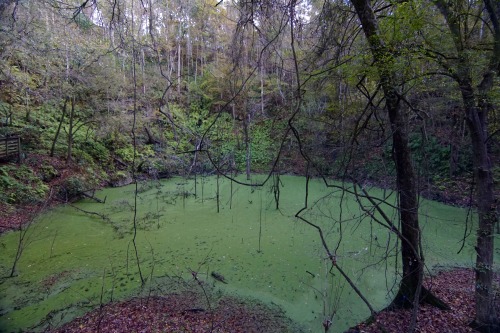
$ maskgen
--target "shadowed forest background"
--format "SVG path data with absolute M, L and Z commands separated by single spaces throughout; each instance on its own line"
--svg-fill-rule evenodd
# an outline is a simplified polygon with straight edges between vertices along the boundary
M 0 245 L 0 297 L 0 331 L 53 330 L 92 309 L 103 309 L 106 303 L 141 297 L 196 291 L 190 311 L 207 313 L 205 331 L 224 331 L 214 323 L 243 321 L 223 312 L 245 297 L 273 308 L 250 307 L 247 319 L 259 313 L 275 314 L 266 331 L 343 331 L 383 309 L 409 309 L 405 331 L 418 329 L 419 305 L 428 304 L 445 312 L 451 305 L 434 292 L 423 276 L 458 267 L 474 270 L 474 304 L 470 327 L 482 332 L 499 332 L 498 237 L 500 230 L 498 202 L 500 105 L 500 3 L 494 0 L 344 1 L 302 1 L 114 0 L 60 1 L 0 0 L 0 147 Z M 20 149 L 7 154 L 7 142 L 19 139 Z M 176 305 L 186 307 L 186 297 Z

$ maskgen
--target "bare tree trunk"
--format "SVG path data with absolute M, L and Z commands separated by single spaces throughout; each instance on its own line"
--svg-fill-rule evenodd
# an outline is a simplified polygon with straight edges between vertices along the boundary
M 464 43 L 462 30 L 463 20 L 467 20 L 467 13 L 463 9 L 470 5 L 466 1 L 452 4 L 443 0 L 434 0 L 437 6 L 445 19 L 454 42 L 458 57 L 455 65 L 453 77 L 458 84 L 464 107 L 466 123 L 470 133 L 473 155 L 473 171 L 475 183 L 477 208 L 479 221 L 477 233 L 476 255 L 476 282 L 475 286 L 476 312 L 474 327 L 481 332 L 500 332 L 500 317 L 493 304 L 493 264 L 494 242 L 494 227 L 498 220 L 498 215 L 493 187 L 493 170 L 488 149 L 488 114 L 491 108 L 488 94 L 494 86 L 495 77 L 500 75 L 500 6 L 497 2 L 490 0 L 483 0 L 487 12 L 491 21 L 494 44 L 491 54 L 489 65 L 484 68 L 482 79 L 479 85 L 474 89 L 472 77 L 474 67 L 468 55 L 469 49 L 468 43 Z
M 465 109 L 466 122 L 470 132 L 473 155 L 473 170 L 475 185 L 477 209 L 479 221 L 477 233 L 477 241 L 475 249 L 477 253 L 475 270 L 476 276 L 475 292 L 476 304 L 476 316 L 474 325 L 480 332 L 500 332 L 500 322 L 494 313 L 493 298 L 493 264 L 494 242 L 494 226 L 498 219 L 495 202 L 492 166 L 487 144 L 488 134 L 487 127 L 487 106 L 478 106 L 472 85 L 472 80 L 463 72 L 459 84 Z M 460 68 L 470 73 L 471 66 L 461 63 Z
M 134 14 L 133 1 L 132 3 L 132 53 L 132 67 L 133 89 L 133 116 L 132 131 L 131 131 L 133 143 L 132 177 L 135 185 L 134 196 L 133 226 L 133 237 L 132 242 L 134 249 L 136 262 L 141 282 L 142 287 L 145 283 L 145 279 L 142 273 L 141 265 L 137 243 L 137 221 L 138 207 L 137 203 L 138 191 L 138 183 L 136 173 L 137 149 L 137 137 L 136 133 L 137 117 L 137 88 L 136 53 L 136 48 L 135 37 L 133 33 L 135 24 L 134 19 Z
M 59 124 L 54 138 L 52 144 L 50 152 L 50 156 L 52 157 L 54 156 L 55 148 L 60 132 L 67 110 L 67 106 L 68 98 L 66 98 L 64 102 L 63 110 Z
M 143 95 L 146 95 L 146 86 L 145 81 L 146 83 L 145 66 L 145 55 L 144 48 L 141 48 L 141 64 L 142 82 L 142 91 Z
M 156 139 L 154 135 L 149 128 L 150 127 L 144 126 L 144 128 L 148 138 L 147 144 L 159 144 L 161 143 L 160 140 Z
M 402 307 L 409 308 L 413 306 L 426 296 L 426 301 L 436 301 L 438 306 L 444 307 L 446 306 L 433 297 L 421 286 L 424 264 L 420 244 L 421 231 L 419 227 L 417 189 L 414 170 L 411 160 L 411 151 L 408 145 L 408 136 L 405 128 L 406 120 L 401 108 L 400 99 L 395 78 L 394 56 L 386 46 L 379 33 L 377 20 L 369 0 L 351 0 L 361 24 L 372 53 L 384 93 L 389 118 L 392 132 L 393 156 L 396 168 L 397 187 L 399 203 L 399 213 L 401 228 L 401 247 L 403 274 L 398 292 L 390 307 Z
M 248 114 L 248 115 L 244 117 L 243 121 L 245 141 L 246 155 L 246 174 L 247 180 L 250 180 L 251 178 L 250 174 L 251 170 L 251 146 L 249 133 L 250 119 L 250 114 Z
M 177 62 L 177 90 L 178 96 L 180 99 L 181 89 L 181 22 L 179 22 L 179 33 L 178 39 Z
M 68 46 L 69 45 L 65 44 L 66 50 L 66 59 L 65 57 L 66 63 L 66 73 L 65 71 L 66 77 L 66 81 L 69 81 L 70 71 L 69 51 Z
M 72 150 L 73 140 L 74 132 L 73 134 L 74 120 L 74 115 L 75 101 L 73 97 L 71 100 L 71 109 L 69 117 L 69 127 L 67 135 L 68 135 L 67 143 L 68 147 L 67 152 L 67 162 L 71 161 L 72 157 Z
M 26 90 L 25 95 L 25 103 L 26 107 L 25 120 L 28 122 L 32 121 L 31 120 L 31 114 L 29 102 L 29 97 L 28 90 Z
M 264 115 L 264 95 L 265 97 L 264 90 L 264 72 L 263 59 L 263 55 L 262 55 L 259 63 L 260 67 L 260 90 L 261 108 L 261 115 Z
M 475 324 L 478 330 L 485 332 L 500 332 L 500 320 L 494 312 L 493 297 L 494 292 L 493 287 L 493 264 L 494 242 L 494 226 L 498 219 L 493 188 L 493 176 L 492 167 L 487 148 L 484 129 L 486 125 L 480 121 L 474 108 L 466 110 L 467 121 L 470 131 L 473 150 L 474 174 L 476 193 L 476 198 L 479 221 L 477 233 L 477 239 L 476 250 L 477 252 L 475 272 L 476 270 L 476 313 Z

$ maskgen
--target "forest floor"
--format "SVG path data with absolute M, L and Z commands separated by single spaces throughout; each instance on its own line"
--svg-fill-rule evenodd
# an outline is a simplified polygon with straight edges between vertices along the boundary
M 475 290 L 474 282 L 475 278 L 473 270 L 468 269 L 455 269 L 447 271 L 443 271 L 434 276 L 427 277 L 424 285 L 451 308 L 450 310 L 441 310 L 435 307 L 423 304 L 419 307 L 415 325 L 415 332 L 424 333 L 444 332 L 455 333 L 478 332 L 469 326 L 475 316 L 475 302 L 474 298 Z M 406 310 L 384 311 L 380 312 L 374 319 L 364 323 L 359 324 L 347 332 L 351 333 L 380 333 L 384 332 L 391 333 L 407 332 L 412 316 L 412 309 L 404 309 Z M 496 290 L 495 299 L 496 313 L 500 316 L 500 275 L 495 275 L 495 286 Z
M 282 312 L 270 309 L 263 305 L 245 303 L 235 299 L 223 298 L 210 310 L 191 294 L 137 299 L 105 305 L 67 324 L 55 331 L 59 333 L 110 332 L 228 332 L 297 332 L 284 317 Z M 446 332 L 455 333 L 476 332 L 469 325 L 474 318 L 474 271 L 463 269 L 455 269 L 450 271 L 445 271 L 426 279 L 425 285 L 450 306 L 451 310 L 444 311 L 427 305 L 420 306 L 416 320 L 416 332 L 423 333 Z M 396 311 L 382 311 L 369 323 L 362 323 L 350 329 L 348 333 L 392 333 L 407 332 L 412 316 L 412 310 L 398 310 Z M 500 314 L 500 292 L 497 292 L 496 304 Z M 500 276 L 496 276 L 496 287 L 500 286 Z
M 61 327 L 53 332 L 57 333 L 130 332 L 212 332 L 245 333 L 278 332 L 282 333 L 291 332 L 296 332 L 291 321 L 287 319 L 282 311 L 260 304 L 244 301 L 226 296 L 210 305 L 195 293 L 185 292 L 181 294 L 176 294 L 160 297 L 136 298 L 122 302 L 107 304 Z

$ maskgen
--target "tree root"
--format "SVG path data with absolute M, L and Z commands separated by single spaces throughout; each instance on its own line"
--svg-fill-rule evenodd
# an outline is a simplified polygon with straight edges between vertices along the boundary
M 500 333 L 500 320 L 497 320 L 497 322 L 489 325 L 481 324 L 474 320 L 474 321 L 469 324 L 470 327 L 479 332 L 484 333 Z
M 419 303 L 422 304 L 427 304 L 435 307 L 442 310 L 450 310 L 451 308 L 443 301 L 432 293 L 431 291 L 424 287 L 422 287 Z M 390 311 L 395 309 L 399 309 L 403 308 L 408 309 L 413 308 L 413 297 L 407 297 L 407 294 L 401 286 L 396 296 L 389 306 L 384 309 Z

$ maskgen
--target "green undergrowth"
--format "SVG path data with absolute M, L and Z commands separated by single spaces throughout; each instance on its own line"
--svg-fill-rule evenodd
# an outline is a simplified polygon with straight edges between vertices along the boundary
M 214 293 L 228 294 L 280 306 L 288 316 L 311 332 L 321 331 L 323 320 L 335 312 L 333 331 L 340 332 L 368 316 L 367 308 L 335 269 L 331 270 L 317 230 L 293 217 L 305 203 L 305 178 L 281 176 L 279 210 L 275 209 L 275 189 L 269 184 L 262 186 L 241 186 L 222 178 L 197 176 L 196 181 L 177 178 L 161 181 L 150 181 L 138 184 L 136 225 L 137 229 L 136 244 L 143 285 L 133 244 L 134 230 L 134 185 L 100 191 L 96 195 L 107 202 L 103 204 L 87 199 L 48 211 L 29 227 L 25 239 L 25 249 L 18 264 L 15 277 L 2 279 L 0 283 L 0 331 L 11 332 L 30 330 L 38 331 L 59 325 L 104 303 L 136 296 L 163 295 L 184 288 L 202 288 L 197 283 L 186 286 L 186 282 L 193 281 L 192 271 Z M 309 189 L 308 206 L 302 216 L 323 229 L 328 245 L 337 255 L 337 262 L 377 309 L 387 305 L 397 285 L 394 269 L 398 256 L 395 236 L 368 219 L 350 195 L 313 180 Z M 427 264 L 430 270 L 435 265 L 470 267 L 474 261 L 473 236 L 465 239 L 465 247 L 458 255 L 467 214 L 465 210 L 423 200 L 420 208 Z M 9 275 L 19 240 L 19 232 L 11 232 L 0 236 L 0 275 Z M 371 193 L 393 202 L 395 197 L 388 192 L 373 189 Z M 223 275 L 228 283 L 223 284 L 211 278 L 212 271 Z M 395 212 L 386 204 L 383 209 L 396 220 Z
M 11 164 L 0 165 L 0 201 L 3 201 L 9 204 L 27 204 L 42 201 L 44 198 L 49 188 L 30 168 L 24 165 L 19 166 Z

